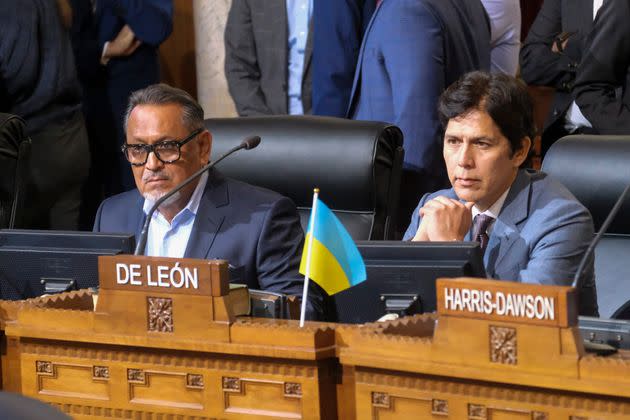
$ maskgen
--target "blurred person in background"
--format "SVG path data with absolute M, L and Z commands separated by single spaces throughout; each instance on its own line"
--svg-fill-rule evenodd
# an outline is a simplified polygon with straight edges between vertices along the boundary
M 233 0 L 228 16 L 225 31 L 225 72 L 230 93 L 235 103 L 239 116 L 276 115 L 290 114 L 295 115 L 311 113 L 311 77 L 312 31 L 311 18 L 314 0 Z
M 111 139 L 117 151 L 125 142 L 125 133 L 123 125 L 123 119 L 130 93 L 160 81 L 158 49 L 160 44 L 165 41 L 172 32 L 173 22 L 173 0 L 99 0 L 95 2 L 94 17 L 97 29 L 98 48 L 101 54 L 101 64 L 105 67 L 107 92 L 116 138 Z M 121 153 L 117 153 L 116 166 L 108 176 L 110 184 L 107 188 L 107 195 L 133 189 L 135 185 L 128 163 Z
M 24 227 L 32 228 L 74 230 L 78 229 L 81 204 L 81 192 L 88 175 L 90 159 L 87 135 L 81 110 L 81 89 L 77 77 L 69 32 L 72 16 L 70 4 L 65 0 L 25 0 L 18 2 L 0 1 L 0 25 L 2 32 L 0 39 L 0 111 L 18 115 L 27 120 L 26 133 L 32 140 L 32 145 L 24 213 Z

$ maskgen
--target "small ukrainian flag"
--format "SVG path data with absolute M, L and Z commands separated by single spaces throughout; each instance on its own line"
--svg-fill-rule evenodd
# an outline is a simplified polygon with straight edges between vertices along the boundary
M 337 293 L 360 283 L 366 279 L 366 270 L 364 262 L 353 240 L 343 225 L 334 214 L 317 196 L 319 191 L 315 188 L 315 194 L 300 267 L 300 273 L 314 280 L 330 295 Z

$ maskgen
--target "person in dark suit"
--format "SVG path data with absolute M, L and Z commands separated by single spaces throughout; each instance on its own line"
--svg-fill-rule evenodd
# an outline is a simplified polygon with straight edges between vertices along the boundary
M 577 130 L 581 131 L 589 125 L 582 117 L 580 108 L 576 107 L 571 91 L 574 83 L 578 66 L 584 55 L 586 39 L 593 25 L 593 21 L 601 3 L 593 0 L 545 0 L 527 36 L 520 52 L 521 75 L 526 84 L 555 87 L 553 102 L 542 131 L 541 153 L 543 156 L 552 144 L 561 137 Z
M 26 133 L 32 140 L 31 154 L 28 163 L 28 183 L 26 189 L 25 209 L 19 209 L 24 214 L 22 227 L 37 229 L 77 230 L 79 226 L 82 188 L 88 176 L 90 161 L 90 154 L 84 120 L 81 110 L 81 88 L 77 76 L 69 33 L 60 16 L 69 9 L 67 1 L 43 0 L 29 0 L 20 2 L 0 1 L 0 25 L 2 32 L 0 39 L 0 112 L 18 115 L 26 121 Z M 69 19 L 65 19 L 65 25 L 69 25 Z
M 130 93 L 160 81 L 159 70 L 158 47 L 172 32 L 173 8 L 172 0 L 146 0 L 141 2 L 130 0 L 98 0 L 94 11 L 97 28 L 99 48 L 101 52 L 102 62 L 106 67 L 106 81 L 108 98 L 117 138 L 117 148 L 125 142 L 125 133 L 123 125 L 123 118 Z M 115 193 L 134 188 L 133 178 L 124 157 L 117 153 L 117 166 L 111 175 L 112 183 L 108 187 L 108 192 Z
M 287 198 L 271 191 L 226 178 L 216 169 L 183 189 L 177 196 L 160 207 L 151 220 L 145 254 L 162 256 L 228 260 L 231 266 L 232 281 L 246 284 L 251 288 L 301 296 L 303 281 L 298 272 L 304 237 L 295 205 Z M 108 198 L 99 206 L 93 231 L 110 232 L 134 232 L 137 237 L 152 204 L 209 162 L 212 138 L 204 126 L 203 109 L 192 97 L 182 90 L 159 84 L 134 92 L 130 98 L 126 121 L 127 141 L 123 147 L 125 155 L 132 167 L 137 189 Z M 314 319 L 322 314 L 322 296 L 318 287 L 314 285 L 309 290 L 309 316 Z
M 436 106 L 439 95 L 453 82 L 466 72 L 479 69 L 490 70 L 490 24 L 484 8 L 479 0 L 384 0 L 376 10 L 366 30 L 357 65 L 347 117 L 354 119 L 383 121 L 397 125 L 403 132 L 405 153 L 401 186 L 400 221 L 407 219 L 422 193 L 440 188 L 448 184 L 444 165 L 439 156 L 439 147 L 442 130 L 437 117 Z
M 577 103 L 594 130 L 600 134 L 630 134 L 630 27 L 627 22 L 630 15 L 630 0 L 605 0 L 601 8 L 587 41 L 587 48 L 578 70 L 573 91 Z
M 307 114 L 311 112 L 311 70 L 312 40 L 311 9 L 309 0 L 233 0 L 229 13 L 225 29 L 225 72 L 229 90 L 240 116 L 280 115 L 287 114 Z
M 316 0 L 313 6 L 313 56 L 312 60 L 313 74 L 312 78 L 313 94 L 313 114 L 318 115 L 338 117 L 345 117 L 352 89 L 353 80 L 360 48 L 364 32 L 376 7 L 376 0 Z
M 80 225 L 80 230 L 88 230 L 92 227 L 96 211 L 103 198 L 112 194 L 109 190 L 112 168 L 116 168 L 120 150 L 115 141 L 116 135 L 107 93 L 107 80 L 106 67 L 101 64 L 102 46 L 99 46 L 97 28 L 92 2 L 88 0 L 70 0 L 72 10 L 71 17 L 71 37 L 77 73 L 82 89 L 82 106 L 88 137 L 91 157 L 89 177 L 83 191 L 82 207 Z
M 565 187 L 541 172 L 519 168 L 526 162 L 534 135 L 533 108 L 525 85 L 509 75 L 474 72 L 465 75 L 445 91 L 439 102 L 440 119 L 445 126 L 443 154 L 452 188 L 425 195 L 418 205 L 403 239 L 417 241 L 479 241 L 484 255 L 484 265 L 490 278 L 540 284 L 570 285 L 594 233 L 593 221 L 589 212 Z M 581 315 L 598 316 L 593 263 L 591 259 L 584 273 L 579 302 Z

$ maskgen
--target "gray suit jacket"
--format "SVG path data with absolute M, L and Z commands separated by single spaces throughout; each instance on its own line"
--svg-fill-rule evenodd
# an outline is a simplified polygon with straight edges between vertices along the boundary
M 231 269 L 232 281 L 245 284 L 254 289 L 262 289 L 291 295 L 302 296 L 303 278 L 298 272 L 304 237 L 295 205 L 289 199 L 271 191 L 224 177 L 216 170 L 210 173 L 184 254 L 185 258 L 214 259 L 225 259 L 236 269 Z M 144 198 L 135 189 L 106 199 L 99 207 L 94 226 L 94 232 L 124 232 L 133 233 L 138 237 L 146 217 L 143 211 Z M 319 318 L 322 313 L 322 296 L 319 288 L 314 285 L 309 289 L 309 318 Z
M 225 28 L 225 69 L 229 90 L 240 116 L 288 114 L 288 26 L 286 0 L 233 0 Z M 302 82 L 302 101 L 305 115 L 311 112 L 311 67 L 312 45 L 312 25 L 309 25 Z
M 576 269 L 594 234 L 593 222 L 590 214 L 564 186 L 548 177 L 545 173 L 529 170 L 520 170 L 509 192 L 498 217 L 493 226 L 484 258 L 484 263 L 488 277 L 497 279 L 512 280 L 528 283 L 555 285 L 571 285 Z M 580 292 L 580 314 L 597 316 L 597 305 L 593 264 L 592 258 L 582 278 L 583 286 Z M 419 209 L 428 201 L 440 195 L 458 199 L 453 189 L 448 189 L 425 195 L 421 200 L 412 217 L 411 223 L 404 236 L 405 241 L 412 239 L 420 225 Z M 472 240 L 470 231 L 464 240 Z

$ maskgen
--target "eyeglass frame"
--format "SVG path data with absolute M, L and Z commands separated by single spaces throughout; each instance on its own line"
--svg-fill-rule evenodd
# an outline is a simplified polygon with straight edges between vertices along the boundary
M 157 142 L 153 144 L 137 143 L 132 144 L 126 143 L 121 146 L 121 150 L 129 163 L 133 166 L 144 166 L 147 162 L 150 154 L 154 153 L 157 159 L 161 162 L 165 164 L 173 163 L 181 159 L 181 147 L 194 139 L 198 135 L 204 131 L 204 128 L 198 128 L 191 133 L 185 138 L 181 140 L 165 140 Z M 155 151 L 156 147 L 164 144 L 173 144 L 178 146 L 178 158 L 171 160 L 163 160 Z M 127 150 L 130 146 L 143 148 L 143 150 L 147 151 L 145 160 L 141 163 L 132 163 L 127 155 Z

